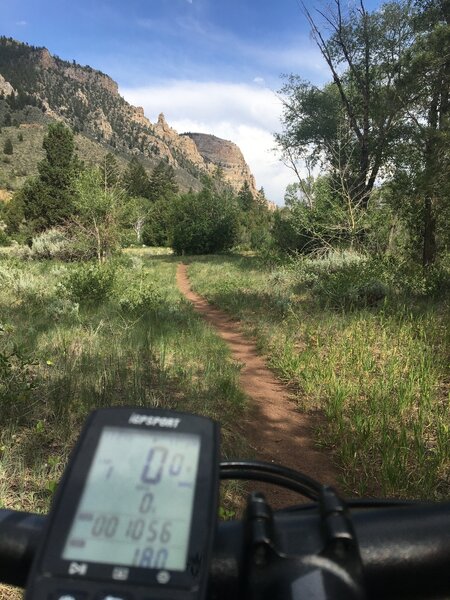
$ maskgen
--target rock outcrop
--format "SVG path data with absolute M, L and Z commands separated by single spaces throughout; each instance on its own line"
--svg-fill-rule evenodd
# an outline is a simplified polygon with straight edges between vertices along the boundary
M 8 96 L 12 93 L 16 93 L 12 85 L 0 74 L 0 94 L 3 94 L 4 96 Z
M 218 167 L 222 169 L 224 178 L 234 189 L 239 190 L 246 181 L 249 185 L 251 190 L 256 196 L 256 190 L 255 181 L 250 169 L 245 160 L 241 151 L 237 145 L 230 141 L 219 138 L 213 135 L 200 133 L 186 133 L 182 135 L 192 140 L 195 144 L 200 154 L 203 158 L 210 172 L 215 171 Z

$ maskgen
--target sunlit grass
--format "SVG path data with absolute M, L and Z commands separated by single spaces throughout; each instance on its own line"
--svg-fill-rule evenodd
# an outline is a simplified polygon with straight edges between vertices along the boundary
M 332 450 L 341 472 L 341 478 L 349 494 L 396 496 L 437 499 L 450 496 L 450 455 L 449 360 L 449 309 L 445 303 L 422 303 L 395 299 L 375 307 L 344 312 L 322 308 L 299 286 L 295 268 L 264 269 L 255 258 L 217 257 L 193 262 L 189 272 L 196 290 L 241 319 L 249 332 L 255 334 L 261 349 L 268 354 L 270 363 L 282 378 L 296 387 L 299 407 L 305 410 L 320 410 L 326 417 L 324 427 L 318 433 L 318 442 Z

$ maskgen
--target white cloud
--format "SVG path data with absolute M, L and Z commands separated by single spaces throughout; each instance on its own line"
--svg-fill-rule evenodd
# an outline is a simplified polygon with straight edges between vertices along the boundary
M 264 187 L 267 197 L 281 206 L 286 185 L 294 180 L 292 172 L 279 161 L 273 150 L 275 143 L 272 134 L 281 129 L 280 119 L 282 107 L 280 98 L 270 89 L 255 85 L 227 83 L 184 81 L 169 81 L 162 84 L 140 88 L 121 90 L 126 100 L 135 105 L 142 106 L 148 118 L 155 123 L 158 113 L 163 112 L 169 125 L 179 132 L 200 132 L 213 134 L 232 141 L 239 146 L 255 177 L 257 186 Z
M 24 20 L 21 20 L 15 23 L 17 24 L 15 25 L 20 26 L 24 26 L 28 25 L 28 22 Z

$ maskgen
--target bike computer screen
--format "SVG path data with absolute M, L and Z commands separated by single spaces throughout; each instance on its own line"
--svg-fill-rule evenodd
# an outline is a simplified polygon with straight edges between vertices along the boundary
M 204 590 L 216 518 L 218 479 L 218 428 L 213 422 L 202 417 L 167 411 L 117 408 L 96 411 L 87 422 L 59 488 L 49 520 L 46 538 L 34 565 L 27 588 L 28 598 L 78 598 L 76 594 L 94 593 L 93 597 L 127 598 L 131 588 L 134 592 L 133 598 L 147 597 L 151 588 L 170 590 L 173 597 L 202 597 Z

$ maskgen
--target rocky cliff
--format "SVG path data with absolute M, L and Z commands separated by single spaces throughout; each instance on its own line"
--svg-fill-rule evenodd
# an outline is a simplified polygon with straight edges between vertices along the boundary
M 163 158 L 174 166 L 181 189 L 198 189 L 203 174 L 213 174 L 220 166 L 226 181 L 238 191 L 246 180 L 255 191 L 254 179 L 238 147 L 233 143 L 203 134 L 180 135 L 166 123 L 163 113 L 159 117 L 157 123 L 151 123 L 146 117 L 142 108 L 132 106 L 120 96 L 117 83 L 103 73 L 90 67 L 62 60 L 44 48 L 33 47 L 8 38 L 0 37 L 0 126 L 14 121 L 18 124 L 38 122 L 44 127 L 49 120 L 62 120 L 72 127 L 80 135 L 123 157 L 136 155 L 142 158 L 147 167 L 152 168 Z
M 250 188 L 255 195 L 256 192 L 255 180 L 245 160 L 241 151 L 237 145 L 230 141 L 224 140 L 213 135 L 200 133 L 186 133 L 183 137 L 191 139 L 205 162 L 210 171 L 216 170 L 218 166 L 223 171 L 224 179 L 235 189 L 239 189 L 245 181 L 249 184 Z

